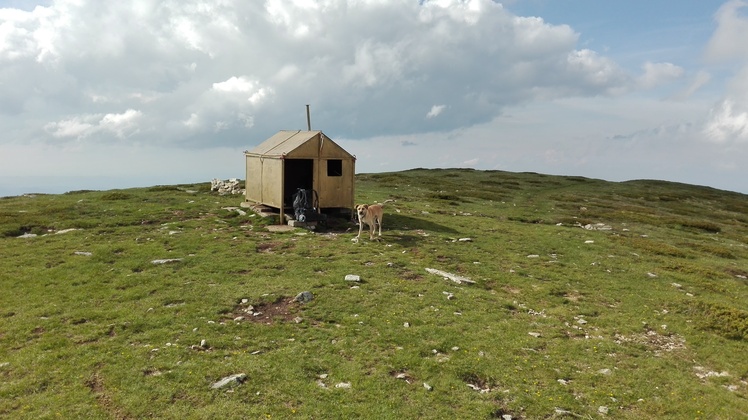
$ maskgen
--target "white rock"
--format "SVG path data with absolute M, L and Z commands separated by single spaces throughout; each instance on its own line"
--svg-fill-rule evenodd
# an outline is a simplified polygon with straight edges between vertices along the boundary
M 160 259 L 152 260 L 151 263 L 156 265 L 161 264 L 173 263 L 178 262 L 183 260 L 181 258 L 177 258 L 175 259 Z
M 336 384 L 335 387 L 341 389 L 348 389 L 352 388 L 352 386 L 350 382 L 343 382 Z
M 345 281 L 360 282 L 361 280 L 360 276 L 358 275 L 349 274 L 345 276 Z
M 427 383 L 424 382 L 423 384 L 424 388 L 428 391 L 432 391 L 433 389 L 433 387 Z
M 228 376 L 212 384 L 211 388 L 218 389 L 230 384 L 240 384 L 246 381 L 247 375 L 243 373 L 239 373 L 241 374 L 236 374 Z

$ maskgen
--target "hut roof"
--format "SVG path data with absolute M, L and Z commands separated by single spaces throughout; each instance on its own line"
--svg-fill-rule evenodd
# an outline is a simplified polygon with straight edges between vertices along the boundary
M 319 134 L 321 141 L 335 143 L 320 131 L 285 130 L 281 130 L 251 150 L 244 153 L 251 155 L 255 155 L 267 157 L 279 157 L 290 154 L 304 145 L 311 140 L 316 138 Z M 340 148 L 340 150 L 352 157 L 352 156 Z

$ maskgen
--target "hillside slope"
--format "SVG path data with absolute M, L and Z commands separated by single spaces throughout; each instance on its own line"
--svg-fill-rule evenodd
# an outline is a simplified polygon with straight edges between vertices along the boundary
M 701 187 L 655 181 L 614 183 L 591 179 L 493 171 L 415 169 L 401 172 L 357 175 L 357 202 L 395 201 L 386 205 L 382 241 L 351 241 L 359 229 L 347 220 L 333 220 L 325 230 L 268 231 L 269 220 L 237 210 L 241 197 L 211 194 L 207 184 L 1 198 L 0 204 L 0 416 L 19 418 L 61 417 L 66 418 L 526 418 L 736 418 L 748 416 L 748 196 Z M 427 267 L 474 281 L 460 284 L 428 271 Z M 293 299 L 301 292 L 310 291 L 314 300 L 301 304 Z M 219 387 L 211 386 L 235 373 L 244 375 Z M 347 274 L 359 275 L 361 282 L 346 281 Z

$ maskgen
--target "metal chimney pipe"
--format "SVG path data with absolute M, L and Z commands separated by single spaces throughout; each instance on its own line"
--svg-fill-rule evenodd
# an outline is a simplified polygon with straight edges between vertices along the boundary
M 310 112 L 310 106 L 308 103 L 306 106 L 306 111 L 307 121 L 308 131 L 311 131 L 311 127 Z

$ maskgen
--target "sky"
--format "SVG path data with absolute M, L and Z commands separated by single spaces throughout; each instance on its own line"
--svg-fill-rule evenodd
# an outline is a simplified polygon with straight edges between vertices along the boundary
M 320 130 L 356 157 L 356 173 L 390 172 L 414 168 L 468 168 L 590 177 L 612 181 L 658 179 L 748 193 L 748 0 L 631 0 L 624 2 L 592 0 L 192 0 L 128 0 L 116 3 L 96 0 L 0 0 L 0 196 L 202 182 L 246 176 L 243 150 L 250 150 L 279 130 L 307 129 L 306 105 L 310 105 L 312 130 Z

